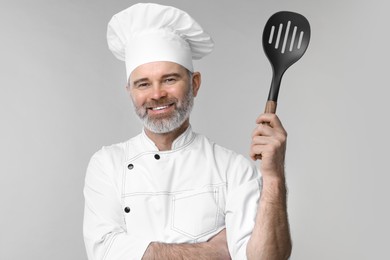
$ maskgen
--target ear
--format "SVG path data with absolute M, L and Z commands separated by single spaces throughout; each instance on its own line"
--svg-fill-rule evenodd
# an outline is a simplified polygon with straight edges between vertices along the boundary
M 192 76 L 193 95 L 196 97 L 198 92 L 201 85 L 201 76 L 200 72 L 194 72 Z

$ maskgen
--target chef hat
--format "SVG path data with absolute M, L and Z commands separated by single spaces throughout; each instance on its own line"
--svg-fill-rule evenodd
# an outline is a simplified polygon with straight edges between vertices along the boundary
M 193 67 L 192 60 L 201 58 L 211 52 L 214 44 L 210 36 L 204 32 L 200 25 L 184 11 L 173 7 L 147 3 L 138 3 L 120 12 L 113 16 L 108 25 L 107 38 L 109 48 L 118 59 L 125 61 L 127 77 L 128 78 L 133 70 L 140 65 L 151 62 L 158 61 L 169 61 L 178 63 L 193 72 Z

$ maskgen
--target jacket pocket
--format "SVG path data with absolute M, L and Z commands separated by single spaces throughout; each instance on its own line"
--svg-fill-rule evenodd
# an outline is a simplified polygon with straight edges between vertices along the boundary
M 218 227 L 218 220 L 220 212 L 218 201 L 218 189 L 211 187 L 206 187 L 208 188 L 182 193 L 173 196 L 172 201 L 172 229 L 191 238 L 196 239 L 215 231 Z

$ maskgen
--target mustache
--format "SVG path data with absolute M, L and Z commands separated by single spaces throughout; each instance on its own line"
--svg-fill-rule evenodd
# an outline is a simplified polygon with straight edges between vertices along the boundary
M 172 98 L 164 98 L 157 100 L 153 100 L 148 102 L 143 105 L 143 107 L 147 109 L 147 108 L 151 108 L 155 107 L 164 106 L 176 103 L 178 102 L 178 99 L 174 98 L 170 97 Z

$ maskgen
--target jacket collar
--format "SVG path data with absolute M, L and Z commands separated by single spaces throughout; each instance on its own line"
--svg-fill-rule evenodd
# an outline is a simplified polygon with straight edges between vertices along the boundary
M 172 144 L 172 149 L 170 150 L 176 150 L 181 148 L 185 146 L 191 142 L 195 136 L 194 131 L 193 133 L 192 128 L 190 124 L 187 129 L 178 137 L 176 138 Z M 144 128 L 141 134 L 142 144 L 145 146 L 146 150 L 158 151 L 158 149 L 154 142 L 146 135 L 145 130 Z

